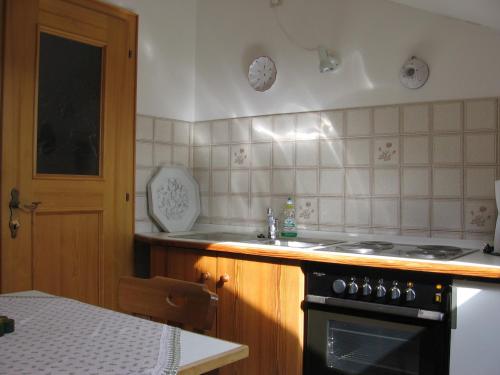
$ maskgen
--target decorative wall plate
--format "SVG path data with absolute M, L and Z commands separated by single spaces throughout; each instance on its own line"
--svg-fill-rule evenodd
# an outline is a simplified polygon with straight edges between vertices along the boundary
M 158 225 L 164 230 L 169 232 L 188 231 L 191 229 L 200 213 L 200 197 L 198 184 L 186 168 L 177 166 L 161 167 L 157 172 L 150 180 L 148 184 L 148 204 L 149 214 Z
M 414 56 L 413 56 L 402 66 L 400 73 L 400 80 L 403 86 L 412 89 L 416 89 L 421 87 L 427 82 L 429 75 L 429 68 L 426 62 Z
M 248 74 L 248 79 L 251 86 L 257 91 L 262 92 L 268 90 L 274 83 L 276 79 L 277 71 L 276 66 L 274 62 L 270 57 L 266 56 L 261 56 L 256 59 L 250 64 Z

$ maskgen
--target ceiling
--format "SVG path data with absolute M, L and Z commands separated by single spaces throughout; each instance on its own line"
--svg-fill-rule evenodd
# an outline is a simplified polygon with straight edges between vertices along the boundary
M 395 2 L 415 8 L 446 16 L 471 22 L 490 27 L 500 31 L 500 0 L 390 0 Z

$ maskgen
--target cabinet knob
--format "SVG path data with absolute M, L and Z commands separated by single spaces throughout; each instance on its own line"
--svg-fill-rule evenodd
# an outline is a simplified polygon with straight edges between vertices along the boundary
M 384 283 L 383 279 L 380 279 L 376 288 L 376 297 L 378 298 L 382 298 L 386 296 L 386 289 L 383 284 Z
M 359 287 L 356 281 L 355 277 L 351 277 L 350 281 L 347 287 L 348 293 L 350 295 L 355 295 L 358 293 Z
M 206 282 L 211 278 L 211 274 L 208 272 L 202 272 L 200 276 L 200 279 L 202 283 L 205 283 Z
M 401 296 L 401 291 L 399 287 L 398 286 L 398 282 L 394 280 L 393 285 L 390 289 L 390 298 L 395 301 L 395 300 L 399 300 Z
M 223 274 L 222 276 L 221 274 L 220 281 L 222 283 L 226 283 L 230 280 L 230 276 L 227 274 Z
M 333 282 L 332 288 L 335 293 L 340 294 L 344 292 L 346 288 L 346 282 L 342 279 L 338 279 Z
M 368 277 L 364 277 L 364 282 L 362 286 L 362 295 L 366 297 L 370 296 L 372 293 L 372 286 L 370 285 L 370 281 Z

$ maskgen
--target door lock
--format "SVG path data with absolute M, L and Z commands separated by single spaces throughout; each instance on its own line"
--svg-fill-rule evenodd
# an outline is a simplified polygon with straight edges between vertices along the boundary
M 20 224 L 19 220 L 15 219 L 11 219 L 9 222 L 9 226 L 11 234 L 11 238 L 16 238 L 18 229 L 19 229 L 20 225 Z

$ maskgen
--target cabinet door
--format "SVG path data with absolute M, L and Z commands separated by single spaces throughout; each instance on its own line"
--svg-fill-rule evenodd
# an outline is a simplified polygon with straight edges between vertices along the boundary
M 456 290 L 457 320 L 456 329 L 451 330 L 450 367 L 450 375 L 468 375 L 472 374 L 489 375 L 495 375 L 500 373 L 499 341 L 500 333 L 500 325 L 498 321 L 500 310 L 500 285 L 493 283 L 488 283 L 460 280 L 454 280 L 454 286 Z
M 303 314 L 301 307 L 304 291 L 304 276 L 299 266 L 262 262 L 240 259 L 218 257 L 217 269 L 219 277 L 227 275 L 229 280 L 224 283 L 220 280 L 218 289 L 219 301 L 217 319 L 218 337 L 223 339 L 249 345 L 250 351 L 249 357 L 232 365 L 221 368 L 220 374 L 284 374 L 289 375 L 302 374 L 303 323 Z
M 187 249 L 153 246 L 151 249 L 151 277 L 158 276 L 163 276 L 192 282 L 205 283 L 211 291 L 216 292 L 216 270 L 217 258 L 214 256 L 208 256 L 199 251 Z
M 217 258 L 214 256 L 208 256 L 199 251 L 195 251 L 187 249 L 174 248 L 168 247 L 153 246 L 151 249 L 151 260 L 150 277 L 163 276 L 176 279 L 200 283 L 205 283 L 211 291 L 216 292 L 216 272 Z M 216 321 L 214 321 L 213 329 L 206 333 L 212 336 L 216 336 Z

